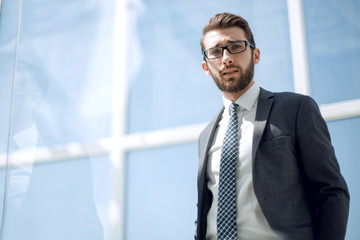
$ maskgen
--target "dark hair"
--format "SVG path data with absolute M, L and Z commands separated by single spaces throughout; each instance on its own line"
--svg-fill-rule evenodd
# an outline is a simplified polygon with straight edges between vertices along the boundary
M 229 13 L 219 13 L 212 17 L 204 28 L 203 31 L 203 35 L 200 42 L 201 46 L 201 50 L 204 51 L 204 36 L 210 31 L 217 29 L 224 29 L 236 26 L 244 30 L 246 36 L 248 41 L 253 44 L 254 47 L 256 47 L 255 42 L 252 31 L 251 30 L 247 21 L 243 18 L 237 15 L 236 15 Z

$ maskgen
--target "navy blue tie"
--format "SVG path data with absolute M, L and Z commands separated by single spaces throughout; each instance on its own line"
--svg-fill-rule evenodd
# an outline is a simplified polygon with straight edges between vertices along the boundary
M 235 103 L 230 104 L 230 111 L 231 113 L 228 127 L 225 136 L 222 148 L 220 167 L 219 186 L 218 202 L 217 225 L 217 240 L 236 240 L 237 238 L 236 204 L 236 167 L 238 152 L 238 122 L 237 109 L 238 105 Z

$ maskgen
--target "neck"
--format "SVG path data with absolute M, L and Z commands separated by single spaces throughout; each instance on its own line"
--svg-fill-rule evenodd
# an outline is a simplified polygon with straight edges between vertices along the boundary
M 252 80 L 248 85 L 247 87 L 240 91 L 236 92 L 222 92 L 223 96 L 228 99 L 232 101 L 233 102 L 234 102 L 244 93 L 252 86 L 255 82 Z

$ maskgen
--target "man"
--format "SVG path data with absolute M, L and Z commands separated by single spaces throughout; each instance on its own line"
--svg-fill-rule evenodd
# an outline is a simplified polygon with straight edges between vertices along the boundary
M 315 239 L 344 239 L 346 230 L 349 204 L 349 195 L 346 183 L 340 172 L 326 124 L 316 104 L 310 97 L 292 93 L 273 93 L 260 88 L 254 81 L 254 65 L 260 61 L 260 51 L 256 47 L 253 35 L 245 19 L 232 14 L 224 13 L 213 16 L 204 28 L 201 43 L 204 59 L 202 66 L 205 73 L 213 78 L 223 95 L 224 107 L 211 123 L 204 129 L 199 138 L 198 209 L 196 239 L 201 240 L 207 239 L 214 240 L 247 239 L 252 240 L 265 239 L 269 240 L 288 239 L 310 240 Z

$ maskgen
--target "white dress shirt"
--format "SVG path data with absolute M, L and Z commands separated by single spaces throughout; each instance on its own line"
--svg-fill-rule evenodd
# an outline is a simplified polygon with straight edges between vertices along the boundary
M 260 91 L 259 86 L 255 83 L 243 94 L 235 101 L 241 107 L 238 107 L 239 133 L 239 146 L 237 168 L 237 228 L 239 240 L 251 240 L 255 239 L 278 240 L 282 239 L 271 229 L 265 218 L 254 193 L 252 174 L 252 152 L 253 134 L 257 102 Z M 216 240 L 216 232 L 217 230 L 216 223 L 218 204 L 218 193 L 220 165 L 221 152 L 223 141 L 230 117 L 229 106 L 232 102 L 223 97 L 223 100 L 225 109 L 219 122 L 214 137 L 213 142 L 210 149 L 207 168 L 208 188 L 213 193 L 213 201 L 207 217 L 207 230 L 206 239 L 211 240 Z

